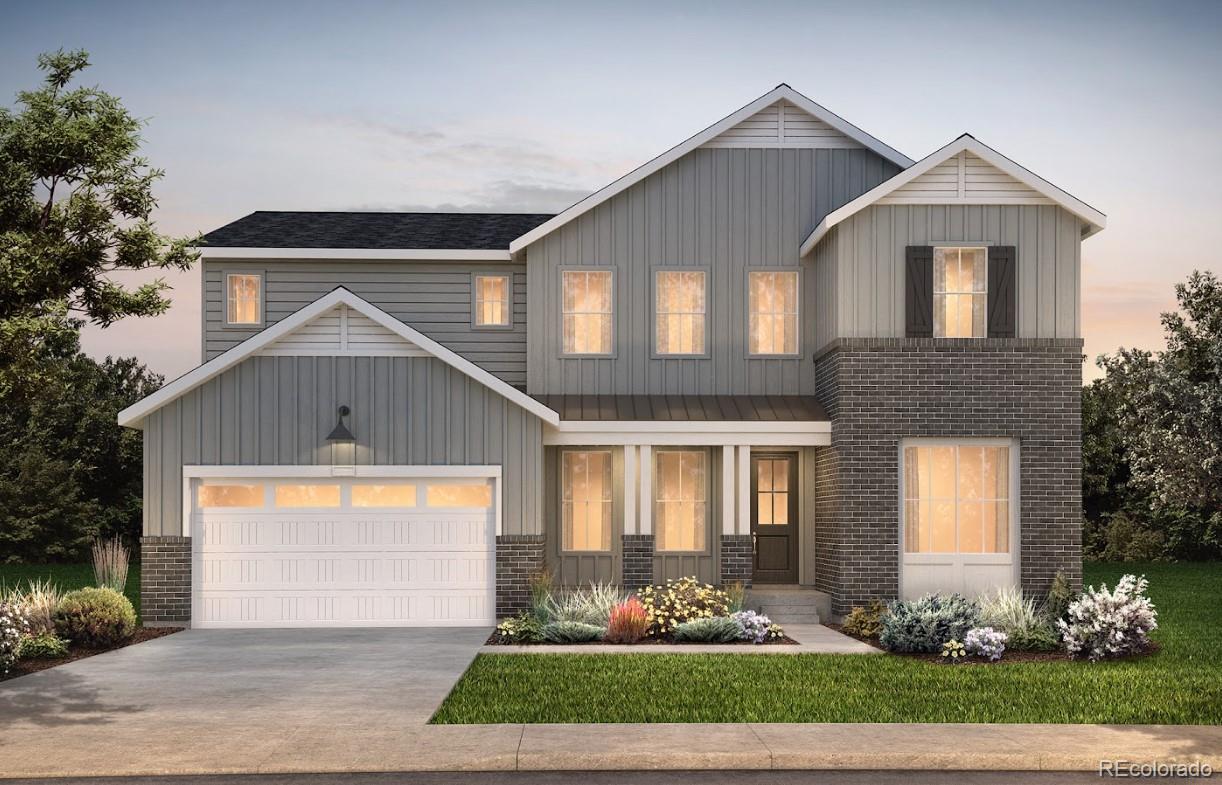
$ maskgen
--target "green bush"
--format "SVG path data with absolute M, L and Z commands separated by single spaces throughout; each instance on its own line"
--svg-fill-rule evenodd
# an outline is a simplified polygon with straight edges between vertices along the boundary
M 742 634 L 742 627 L 732 618 L 724 616 L 701 618 L 681 623 L 674 628 L 673 636 L 676 641 L 687 642 L 716 643 L 728 643 L 738 641 Z
M 625 593 L 620 587 L 610 584 L 592 583 L 587 587 L 549 594 L 541 604 L 541 612 L 544 616 L 543 620 L 549 622 L 579 622 L 589 625 L 606 627 L 613 608 L 625 599 Z
M 874 599 L 868 607 L 856 606 L 852 607 L 849 613 L 845 618 L 842 628 L 846 633 L 866 638 L 877 638 L 881 632 L 882 620 L 887 611 L 885 604 L 880 599 Z
M 606 628 L 578 621 L 558 621 L 546 624 L 542 629 L 542 635 L 543 639 L 552 643 L 562 644 L 583 643 L 602 639 L 606 632 Z
M 956 593 L 951 595 L 928 595 L 916 600 L 892 602 L 883 620 L 879 640 L 884 649 L 899 652 L 919 652 L 936 653 L 941 652 L 943 644 L 951 640 L 962 641 L 970 628 L 977 626 L 979 619 L 979 608 L 975 603 Z
M 86 588 L 70 592 L 65 595 L 55 613 L 55 627 L 58 634 L 74 643 L 90 647 L 111 646 L 129 638 L 136 629 L 136 615 L 131 602 L 123 595 L 109 588 Z
M 1066 616 L 1070 604 L 1077 599 L 1078 593 L 1074 591 L 1063 572 L 1058 571 L 1055 575 L 1045 600 L 1042 610 L 1047 620 L 1052 623 Z
M 1091 560 L 1120 563 L 1153 562 L 1165 560 L 1168 549 L 1164 532 L 1134 520 L 1123 513 L 1119 512 L 1096 521 L 1085 521 L 1083 529 L 1083 543 L 1084 557 Z
M 17 659 L 51 659 L 65 656 L 68 652 L 67 642 L 51 633 L 44 633 L 24 638 L 20 642 L 17 654 Z
M 1050 652 L 1061 648 L 1061 642 L 1059 634 L 1050 624 L 1045 624 L 1024 628 L 1014 632 L 1008 632 L 1009 638 L 1006 645 L 1008 650 L 1015 651 Z
M 537 616 L 529 612 L 523 612 L 516 617 L 504 620 L 496 627 L 496 633 L 502 641 L 512 643 L 537 643 L 543 640 L 542 633 L 544 624 Z

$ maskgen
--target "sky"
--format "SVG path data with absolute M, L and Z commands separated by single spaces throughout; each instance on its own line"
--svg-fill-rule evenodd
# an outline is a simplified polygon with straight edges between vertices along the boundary
M 441 2 L 77 2 L 0 0 L 0 105 L 13 105 L 16 92 L 39 84 L 36 56 L 60 48 L 87 48 L 93 64 L 82 79 L 120 97 L 132 113 L 147 121 L 142 152 L 166 174 L 156 189 L 158 227 L 174 235 L 206 232 L 255 210 L 418 210 L 559 211 L 784 81 L 915 160 L 966 131 L 1108 215 L 1108 229 L 1084 242 L 1082 322 L 1088 379 L 1098 374 L 1093 358 L 1122 346 L 1156 349 L 1163 343 L 1158 314 L 1175 306 L 1174 285 L 1195 269 L 1222 270 L 1222 2 L 718 2 L 515 3 Z M 175 377 L 201 360 L 199 276 L 197 271 L 168 277 L 174 303 L 167 315 L 85 330 L 83 345 L 94 356 L 136 355 L 160 373 Z

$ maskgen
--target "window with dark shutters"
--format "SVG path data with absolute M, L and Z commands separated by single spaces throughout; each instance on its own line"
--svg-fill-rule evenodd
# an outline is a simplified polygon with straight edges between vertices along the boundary
M 1016 255 L 1014 246 L 995 246 L 988 248 L 987 336 L 991 338 L 1012 338 L 1016 336 Z
M 933 310 L 932 306 L 933 288 L 933 248 L 929 246 L 910 246 L 906 248 L 905 307 L 906 337 L 931 337 L 933 333 Z

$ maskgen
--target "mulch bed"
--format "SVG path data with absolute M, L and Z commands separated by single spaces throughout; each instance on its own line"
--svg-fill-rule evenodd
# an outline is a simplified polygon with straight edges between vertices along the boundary
M 19 677 L 120 648 L 158 638 L 180 631 L 179 627 L 139 627 L 131 638 L 115 646 L 106 648 L 70 647 L 67 655 L 57 658 L 35 659 L 20 660 L 10 668 L 8 672 L 0 675 L 0 681 Z
M 682 646 L 711 645 L 731 647 L 745 646 L 795 645 L 799 642 L 786 636 L 757 644 L 746 641 L 737 641 L 729 643 L 715 643 L 683 642 L 665 638 L 647 638 L 632 644 L 612 644 L 602 640 L 568 644 L 555 644 L 548 642 L 526 643 L 515 643 L 503 639 L 494 631 L 487 640 L 485 645 L 510 646 L 548 647 L 559 645 L 573 646 L 630 645 L 634 646 L 675 645 Z
M 885 652 L 896 656 L 945 664 L 986 666 L 1020 662 L 1058 662 L 1075 661 L 1061 650 L 1051 652 L 1021 651 L 1006 649 L 1000 661 L 992 661 L 977 657 L 968 657 L 951 664 L 938 653 L 917 653 Z M 847 636 L 881 649 L 877 638 L 872 639 L 851 633 L 843 629 L 841 625 L 827 624 L 828 627 Z M 1143 651 L 1122 659 L 1134 659 L 1151 655 L 1159 650 L 1159 645 L 1153 642 Z

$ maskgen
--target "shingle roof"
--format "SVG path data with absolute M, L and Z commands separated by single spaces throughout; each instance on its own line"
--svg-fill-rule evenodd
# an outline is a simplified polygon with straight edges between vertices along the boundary
M 258 211 L 206 234 L 204 240 L 208 247 L 377 249 L 434 249 L 507 250 L 511 241 L 554 216 L 547 214 L 507 213 L 321 212 Z
M 825 411 L 812 396 L 700 395 L 534 395 L 535 399 L 560 415 L 561 420 L 596 421 L 829 421 Z

